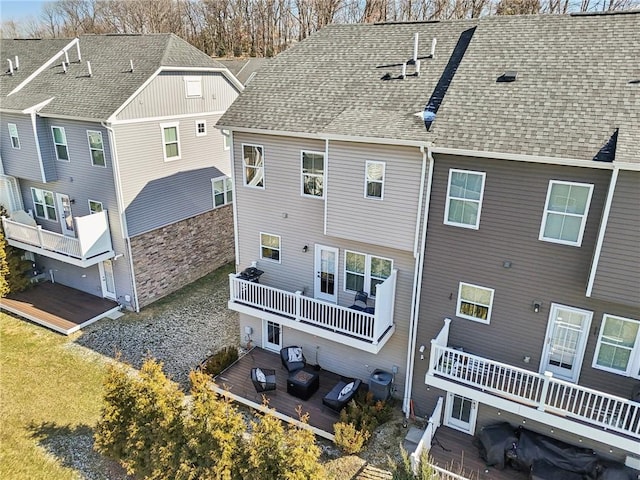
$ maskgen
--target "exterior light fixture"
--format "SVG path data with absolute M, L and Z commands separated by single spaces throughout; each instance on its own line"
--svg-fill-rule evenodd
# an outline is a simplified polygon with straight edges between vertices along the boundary
M 535 313 L 539 313 L 542 308 L 543 303 L 540 301 L 537 300 L 533 302 L 533 310 Z
M 308 245 L 304 245 L 302 249 L 302 250 L 305 254 L 308 250 Z

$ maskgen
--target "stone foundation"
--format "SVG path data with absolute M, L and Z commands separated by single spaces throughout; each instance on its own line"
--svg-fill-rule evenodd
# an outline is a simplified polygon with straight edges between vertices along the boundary
M 234 237 L 232 204 L 132 238 L 131 245 L 139 307 L 143 307 L 173 292 L 218 268 L 234 259 Z

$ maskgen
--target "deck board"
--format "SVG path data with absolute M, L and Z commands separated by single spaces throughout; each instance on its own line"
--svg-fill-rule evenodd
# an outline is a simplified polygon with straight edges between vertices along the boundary
M 10 293 L 7 297 L 0 299 L 0 308 L 61 333 L 68 335 L 96 321 L 105 316 L 118 310 L 119 306 L 117 302 L 95 296 L 57 283 L 45 282 L 36 285 L 22 292 Z

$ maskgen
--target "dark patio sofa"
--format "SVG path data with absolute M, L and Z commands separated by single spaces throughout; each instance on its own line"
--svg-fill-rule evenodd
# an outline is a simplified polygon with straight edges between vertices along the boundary
M 356 394 L 362 383 L 360 379 L 351 380 L 347 379 L 339 381 L 323 398 L 322 403 L 332 410 L 339 413 Z M 353 386 L 349 392 L 341 395 L 342 390 L 351 382 L 353 382 Z

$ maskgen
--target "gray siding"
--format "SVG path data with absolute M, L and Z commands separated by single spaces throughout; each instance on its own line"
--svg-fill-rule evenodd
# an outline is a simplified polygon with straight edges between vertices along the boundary
M 214 168 L 224 173 L 229 173 L 229 150 L 224 150 L 222 133 L 213 127 L 220 115 L 204 115 L 198 117 L 177 119 L 179 135 L 181 159 L 165 162 L 163 154 L 163 138 L 160 124 L 173 122 L 163 121 L 153 121 L 116 125 L 114 128 L 118 153 L 119 172 L 121 180 L 129 236 L 134 236 L 200 214 L 213 208 L 211 177 L 195 183 L 189 183 L 189 172 Z M 207 135 L 198 137 L 195 135 L 196 119 L 205 120 L 207 125 Z M 156 188 L 159 183 L 170 181 L 175 178 L 176 183 L 170 183 L 172 189 L 162 192 L 163 198 L 158 198 Z M 159 201 L 164 208 L 159 209 Z M 180 183 L 182 178 L 187 183 Z
M 417 344 L 426 346 L 425 361 L 416 360 L 413 387 L 414 397 L 418 406 L 427 400 L 424 384 L 430 340 L 441 330 L 445 316 L 452 318 L 449 343 L 463 347 L 466 351 L 523 368 L 539 371 L 551 302 L 594 311 L 579 384 L 628 398 L 632 387 L 638 381 L 591 367 L 599 329 L 604 312 L 640 320 L 637 309 L 590 299 L 585 296 L 586 285 L 611 171 L 456 157 L 436 156 L 432 194 L 429 214 Z M 550 179 L 594 183 L 594 190 L 581 248 L 539 241 L 538 237 L 548 184 Z M 486 182 L 479 230 L 471 230 L 443 224 L 448 172 L 449 168 L 460 168 L 486 172 Z M 490 325 L 455 317 L 459 281 L 496 289 Z M 541 300 L 544 306 L 538 314 L 532 311 L 533 300 Z M 503 268 L 503 260 L 512 262 L 511 268 Z M 529 365 L 523 362 L 525 356 L 532 357 Z
M 331 142 L 329 147 L 328 170 L 327 221 L 327 235 L 409 251 L 413 251 L 422 166 L 422 155 L 418 148 L 398 147 L 380 145 Z M 365 170 L 367 160 L 385 162 L 385 169 L 383 199 L 365 198 Z M 379 235 L 382 229 L 385 235 Z
M 42 172 L 39 158 L 37 152 L 36 144 L 33 129 L 29 115 L 20 115 L 3 113 L 0 128 L 0 153 L 5 174 L 20 178 L 38 181 L 42 181 Z M 13 149 L 8 129 L 8 123 L 12 123 L 16 124 L 20 145 L 20 149 Z
M 57 165 L 58 161 L 56 158 L 53 141 L 50 119 L 41 117 L 37 117 L 36 120 L 37 130 L 43 167 L 46 181 L 54 181 L 58 179 Z M 52 125 L 65 127 L 66 122 L 58 122 L 54 120 Z M 67 143 L 71 142 L 70 141 L 67 135 Z
M 592 296 L 599 299 L 633 306 L 640 307 L 640 172 L 620 171 L 618 178 L 616 188 L 611 206 L 608 222 L 592 292 Z
M 258 267 L 266 273 L 260 278 L 261 283 L 289 291 L 304 289 L 306 296 L 313 296 L 315 272 L 313 247 L 317 244 L 339 248 L 338 282 L 339 304 L 347 306 L 353 303 L 354 293 L 344 291 L 344 250 L 348 249 L 393 259 L 398 275 L 394 317 L 396 332 L 378 355 L 365 353 L 350 347 L 346 336 L 343 344 L 325 340 L 292 329 L 283 329 L 283 344 L 298 344 L 302 346 L 309 362 L 315 363 L 315 352 L 318 345 L 318 361 L 323 368 L 345 375 L 367 379 L 369 369 L 382 368 L 390 370 L 394 364 L 400 368 L 396 379 L 398 392 L 401 396 L 406 369 L 406 354 L 415 260 L 410 252 L 323 234 L 324 200 L 304 197 L 300 194 L 300 150 L 324 151 L 324 142 L 310 139 L 234 133 L 234 172 L 236 179 L 236 206 L 238 213 L 238 231 L 239 254 L 237 261 L 240 271 L 256 260 Z M 242 184 L 242 143 L 261 144 L 264 149 L 265 173 L 265 190 L 246 187 Z M 260 259 L 260 231 L 281 236 L 281 263 Z M 254 340 L 260 343 L 262 326 L 259 319 L 241 315 L 241 327 L 251 325 L 256 333 Z M 308 252 L 302 252 L 305 245 L 309 247 Z M 353 216 L 362 214 L 354 211 Z
M 158 117 L 174 115 L 193 114 L 204 112 L 224 112 L 238 96 L 238 90 L 220 73 L 178 72 L 162 72 L 151 81 L 117 116 L 118 120 L 142 119 L 152 117 Z M 187 98 L 183 76 L 202 76 L 202 98 Z

